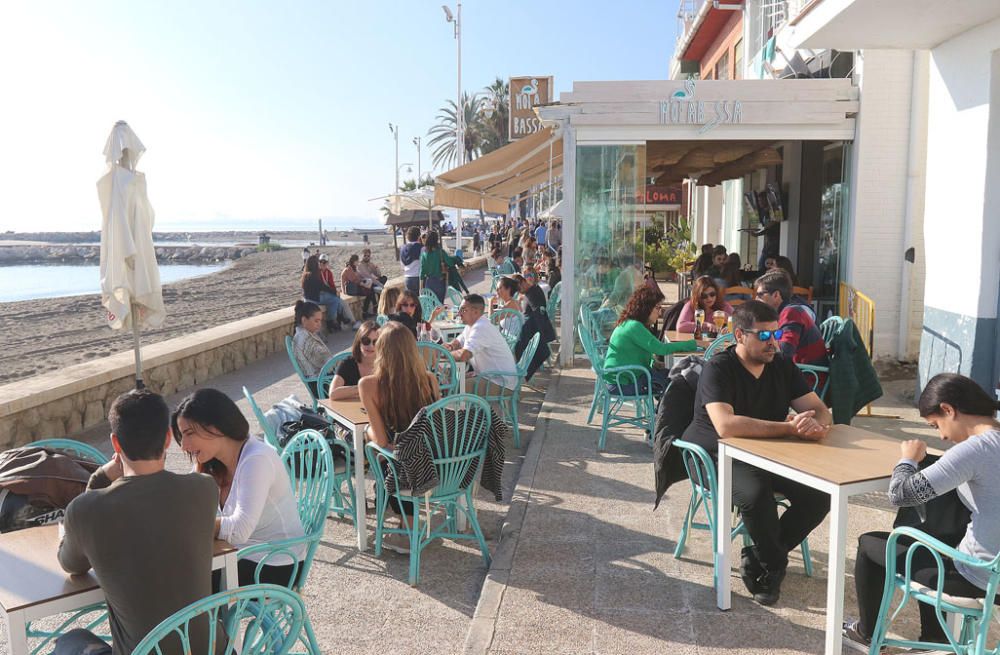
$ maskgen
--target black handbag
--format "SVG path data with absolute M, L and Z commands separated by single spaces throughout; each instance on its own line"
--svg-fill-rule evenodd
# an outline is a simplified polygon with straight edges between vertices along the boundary
M 950 546 L 957 546 L 964 536 L 971 518 L 971 512 L 962 502 L 956 490 L 952 490 L 925 503 L 923 507 L 925 514 L 924 518 L 921 517 L 917 507 L 900 507 L 892 527 L 914 527 Z M 938 461 L 939 457 L 934 455 L 927 455 L 919 464 L 919 469 L 924 469 Z
M 279 446 L 284 448 L 295 435 L 304 430 L 315 430 L 323 435 L 331 449 L 335 460 L 346 460 L 346 453 L 342 444 L 334 443 L 335 438 L 349 442 L 354 437 L 343 427 L 332 423 L 325 413 L 303 406 L 299 420 L 283 422 L 278 437 Z

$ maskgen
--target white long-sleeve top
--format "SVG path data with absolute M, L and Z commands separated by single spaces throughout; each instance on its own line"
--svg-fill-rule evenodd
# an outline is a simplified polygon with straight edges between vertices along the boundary
M 221 511 L 221 517 L 219 538 L 238 548 L 290 538 L 303 536 L 304 534 L 290 480 L 278 454 L 261 440 L 250 438 L 242 450 L 233 479 L 229 495 Z M 267 560 L 268 565 L 286 565 L 294 563 L 288 556 L 277 555 Z M 305 553 L 304 544 L 293 550 L 301 561 Z M 247 558 L 259 562 L 264 554 Z

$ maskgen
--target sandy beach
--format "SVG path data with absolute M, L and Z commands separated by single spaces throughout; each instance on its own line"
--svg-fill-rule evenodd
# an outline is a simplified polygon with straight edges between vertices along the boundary
M 89 295 L 0 303 L 0 385 L 92 359 L 132 349 L 131 331 L 113 331 L 106 325 L 99 295 Z M 301 248 L 290 248 L 281 251 L 252 254 L 235 261 L 223 271 L 167 285 L 162 291 L 168 316 L 160 329 L 143 330 L 142 343 L 150 344 L 291 305 L 300 296 Z M 402 274 L 389 235 L 369 236 L 374 259 L 389 278 Z M 328 254 L 337 278 L 351 253 L 360 253 L 362 246 L 332 246 L 319 249 Z

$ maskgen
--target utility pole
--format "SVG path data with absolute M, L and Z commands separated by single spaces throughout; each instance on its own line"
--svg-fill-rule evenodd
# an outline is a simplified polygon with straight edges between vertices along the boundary
M 394 169 L 395 173 L 394 185 L 392 193 L 394 194 L 399 191 L 399 165 L 398 160 L 399 156 L 398 147 L 398 134 L 399 128 L 398 124 L 394 126 L 390 121 L 389 126 L 390 131 L 393 135 L 395 143 L 395 165 Z
M 447 4 L 442 6 L 448 22 L 454 22 L 454 34 L 457 44 L 457 92 L 456 115 L 456 147 L 458 151 L 458 166 L 465 165 L 464 128 L 464 108 L 462 100 L 461 69 L 461 2 L 457 2 L 457 14 L 453 16 Z M 461 249 L 462 227 L 462 210 L 458 208 L 457 213 L 456 238 L 456 250 Z
M 413 138 L 413 142 L 416 147 L 418 163 L 417 164 L 418 168 L 417 181 L 417 188 L 420 188 L 421 184 L 422 175 L 421 168 L 421 137 L 418 136 Z

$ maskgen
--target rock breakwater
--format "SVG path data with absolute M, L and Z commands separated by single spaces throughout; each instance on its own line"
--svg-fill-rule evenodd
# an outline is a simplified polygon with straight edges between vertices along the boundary
M 98 263 L 100 255 L 100 245 L 31 245 L 29 246 L 0 246 L 0 265 L 31 264 Z M 179 263 L 206 264 L 234 260 L 256 252 L 256 248 L 224 246 L 159 246 L 155 248 L 158 263 Z

